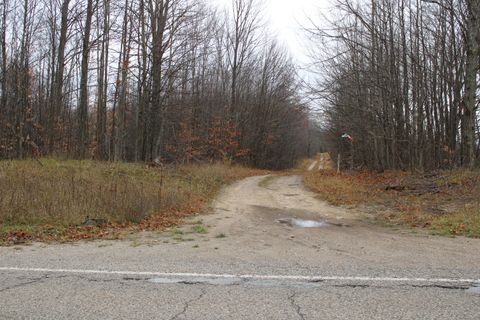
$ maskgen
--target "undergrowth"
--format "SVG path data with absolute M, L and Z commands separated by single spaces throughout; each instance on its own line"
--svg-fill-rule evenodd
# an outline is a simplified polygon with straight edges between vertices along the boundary
M 119 229 L 156 229 L 173 225 L 184 216 L 198 212 L 211 200 L 222 186 L 236 179 L 259 173 L 254 170 L 237 166 L 222 164 L 187 165 L 162 169 L 148 167 L 143 164 L 115 163 L 92 161 L 81 161 L 50 159 L 14 161 L 0 161 L 0 242 L 7 243 L 29 240 L 61 240 L 117 237 Z M 109 222 L 104 226 L 81 226 L 87 218 Z
M 480 171 L 453 170 L 424 174 L 393 171 L 381 173 L 366 172 L 338 173 L 331 171 L 303 172 L 305 185 L 320 196 L 319 197 L 334 205 L 363 206 L 377 207 L 377 220 L 400 224 L 404 224 L 416 228 L 423 228 L 429 230 L 432 234 L 445 235 L 459 235 L 480 238 Z

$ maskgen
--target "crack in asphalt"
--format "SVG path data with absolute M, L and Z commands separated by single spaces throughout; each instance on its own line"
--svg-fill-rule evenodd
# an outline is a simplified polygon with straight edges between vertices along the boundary
M 278 286 L 284 286 L 303 287 L 302 284 L 307 288 L 311 285 L 316 285 L 324 287 L 337 288 L 365 289 L 369 288 L 376 289 L 391 289 L 400 287 L 426 289 L 432 288 L 448 290 L 462 290 L 467 291 L 473 287 L 467 284 L 462 285 L 434 283 L 426 284 L 415 284 L 411 283 L 392 285 L 385 285 L 381 286 L 373 284 L 350 283 L 336 284 L 329 284 L 323 279 L 307 281 L 299 283 L 298 282 L 292 283 L 281 281 L 262 281 L 250 280 L 243 278 L 236 279 L 236 281 L 228 282 L 217 282 L 213 280 L 202 280 L 183 278 L 170 284 L 177 284 L 195 286 L 222 286 L 229 287 L 250 285 L 267 286 L 273 287 Z M 68 275 L 54 276 L 51 274 L 47 274 L 40 277 L 25 279 L 19 283 L 8 286 L 4 288 L 0 288 L 0 292 L 4 292 L 13 289 L 30 285 L 50 279 L 58 279 L 68 277 L 72 277 L 90 282 L 106 283 L 117 282 L 124 284 L 130 282 L 151 281 L 151 278 L 139 277 L 124 277 L 120 279 L 116 278 L 95 278 L 84 275 Z
M 185 280 L 177 282 L 177 284 L 190 285 L 206 285 L 208 284 L 209 286 L 209 283 L 198 281 L 192 281 Z
M 471 288 L 471 286 L 458 286 L 450 285 L 452 286 L 446 285 L 431 284 L 429 285 L 410 285 L 410 287 L 419 288 L 435 288 L 451 290 L 467 290 Z
M 131 277 L 123 277 L 122 280 L 129 281 L 147 281 L 150 279 L 148 278 Z
M 17 284 L 5 287 L 6 288 L 0 289 L 0 292 L 4 292 L 9 290 L 18 288 L 30 285 L 41 281 L 45 279 L 42 277 L 40 278 L 33 279 L 27 282 L 24 282 Z
M 292 294 L 288 295 L 288 299 L 292 307 L 295 311 L 298 316 L 301 320 L 305 320 L 306 318 L 306 316 L 301 312 L 301 308 L 297 303 L 295 300 L 295 298 L 297 294 L 296 292 L 292 292 Z
M 398 287 L 409 288 L 434 288 L 450 290 L 467 290 L 473 287 L 466 285 L 462 286 L 454 285 L 430 284 L 418 285 L 412 284 L 408 284 L 393 286 L 382 286 L 366 284 L 343 284 L 339 285 L 331 285 L 327 287 L 342 288 L 349 288 L 356 289 L 358 288 L 363 289 L 367 288 L 382 289 L 393 289 Z
M 331 287 L 340 288 L 355 288 L 353 289 L 360 288 L 368 288 L 373 287 L 373 286 L 365 284 L 344 284 L 340 285 L 335 285 Z M 375 286 L 376 288 L 378 287 L 376 286 Z
M 321 279 L 316 279 L 314 280 L 309 280 L 308 283 L 322 283 L 326 281 L 327 280 Z
M 102 283 L 106 283 L 117 282 L 120 280 L 116 279 L 98 278 L 94 278 L 82 275 L 78 275 L 69 275 L 70 277 L 75 278 L 89 282 Z
M 0 289 L 0 292 L 4 292 L 9 290 L 18 288 L 31 285 L 42 282 L 45 280 L 50 279 L 58 279 L 66 277 L 67 276 L 59 276 L 51 277 L 51 275 L 47 274 L 40 277 L 34 278 L 29 279 L 29 281 L 19 283 Z
M 210 282 L 198 282 L 198 283 L 186 281 L 179 282 L 180 284 L 193 285 L 202 285 L 219 286 L 223 286 L 236 287 L 241 286 L 248 283 L 248 280 L 243 279 L 239 279 L 238 281 L 226 284 L 218 284 Z
M 362 289 L 366 289 L 370 288 L 375 289 L 393 289 L 401 287 L 406 288 L 432 288 L 456 290 L 468 290 L 473 286 L 465 285 L 461 286 L 457 285 L 439 284 L 426 284 L 422 285 L 410 284 L 386 285 L 364 284 L 355 283 L 337 284 L 328 284 L 324 279 L 316 280 L 312 280 L 299 283 L 297 282 L 292 283 L 280 281 L 279 282 L 273 281 L 250 280 L 242 278 L 237 281 L 229 283 L 217 283 L 210 281 L 204 281 L 181 279 L 173 283 L 178 284 L 194 286 L 220 286 L 229 287 L 251 285 L 275 287 L 278 286 L 288 286 L 309 288 L 309 285 L 317 285 L 326 288 L 341 288 Z M 142 280 L 147 281 L 150 279 L 131 279 L 140 281 Z
M 173 320 L 177 319 L 183 315 L 185 315 L 190 305 L 198 301 L 203 298 L 206 294 L 206 290 L 204 289 L 202 289 L 200 294 L 196 297 L 192 299 L 185 302 L 184 305 L 183 310 L 172 317 L 168 320 Z

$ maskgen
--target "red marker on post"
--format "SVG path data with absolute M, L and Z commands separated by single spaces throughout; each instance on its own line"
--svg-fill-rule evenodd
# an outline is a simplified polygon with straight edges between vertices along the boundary
M 354 138 L 353 140 L 353 137 L 348 134 L 347 135 L 346 133 L 341 136 L 341 137 L 345 139 L 347 139 L 351 142 L 353 142 Z

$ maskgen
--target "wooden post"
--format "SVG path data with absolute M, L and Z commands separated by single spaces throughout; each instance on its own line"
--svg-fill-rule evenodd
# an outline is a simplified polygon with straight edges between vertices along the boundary
M 353 141 L 350 141 L 350 170 L 353 170 L 354 168 L 354 148 Z
M 340 173 L 340 167 L 341 159 L 341 155 L 339 152 L 337 159 L 337 173 Z

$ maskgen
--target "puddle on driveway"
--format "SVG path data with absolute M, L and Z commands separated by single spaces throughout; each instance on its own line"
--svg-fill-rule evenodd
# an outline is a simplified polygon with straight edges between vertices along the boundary
M 277 222 L 279 223 L 288 225 L 292 227 L 303 228 L 318 228 L 328 226 L 328 224 L 326 221 L 318 220 L 307 220 L 295 218 L 287 218 L 283 219 L 278 219 Z

